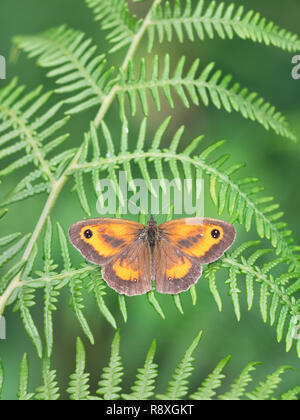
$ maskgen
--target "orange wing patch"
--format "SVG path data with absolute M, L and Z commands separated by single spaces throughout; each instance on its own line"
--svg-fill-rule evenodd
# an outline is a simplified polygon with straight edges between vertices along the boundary
M 122 260 L 118 259 L 113 265 L 112 268 L 116 275 L 122 280 L 136 282 L 139 278 L 141 273 L 133 268 L 132 265 L 128 264 L 126 260 Z
M 189 273 L 192 266 L 192 264 L 190 260 L 189 261 L 186 257 L 182 257 L 184 258 L 179 260 L 181 261 L 177 263 L 173 263 L 170 268 L 166 268 L 166 278 L 169 279 L 180 279 L 184 277 Z

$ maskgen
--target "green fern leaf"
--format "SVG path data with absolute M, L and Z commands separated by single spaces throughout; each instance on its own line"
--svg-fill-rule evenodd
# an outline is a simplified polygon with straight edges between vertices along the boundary
M 82 341 L 77 337 L 76 348 L 76 369 L 74 373 L 70 375 L 70 380 L 69 387 L 67 391 L 70 395 L 70 400 L 86 400 L 90 396 L 89 387 L 88 380 L 89 382 L 89 374 L 85 372 L 85 350 Z
M 58 385 L 56 379 L 56 370 L 50 370 L 50 359 L 45 357 L 44 357 L 42 361 L 42 369 L 43 381 L 43 385 L 37 388 L 35 398 L 38 400 L 57 400 L 60 398 Z
M 20 365 L 19 374 L 19 384 L 18 399 L 21 400 L 29 400 L 33 399 L 34 395 L 34 393 L 28 393 L 29 370 L 28 358 L 26 352 L 23 357 Z
M 197 400 L 211 400 L 214 395 L 216 395 L 215 389 L 216 389 L 221 386 L 222 380 L 225 376 L 222 373 L 222 372 L 224 368 L 230 360 L 230 356 L 228 356 L 228 357 L 221 361 L 214 370 L 206 379 L 203 383 L 201 387 L 193 394 L 189 397 L 192 399 Z
M 82 32 L 68 28 L 64 25 L 57 28 L 51 29 L 41 34 L 32 36 L 19 36 L 14 38 L 15 44 L 21 49 L 28 53 L 30 57 L 38 57 L 38 66 L 53 69 L 47 73 L 48 77 L 56 78 L 56 83 L 60 86 L 55 90 L 57 93 L 67 95 L 66 102 L 71 105 L 67 113 L 72 114 L 84 111 L 94 106 L 101 104 L 107 92 L 109 82 L 114 68 L 107 68 L 107 63 L 104 55 L 96 55 L 96 47 L 91 45 L 91 39 L 86 39 Z
M 223 39 L 232 39 L 235 35 L 242 39 L 250 39 L 252 41 L 274 46 L 290 52 L 300 50 L 300 42 L 298 36 L 280 28 L 272 22 L 268 22 L 260 14 L 253 11 L 245 12 L 244 6 L 237 6 L 232 3 L 228 5 L 224 2 L 210 1 L 206 2 L 206 8 L 204 0 L 197 0 L 196 6 L 189 0 L 182 1 L 176 0 L 171 8 L 170 1 L 165 2 L 164 5 L 158 4 L 154 11 L 148 31 L 149 42 L 148 51 L 152 50 L 156 33 L 160 43 L 166 40 L 169 42 L 173 39 L 173 32 L 177 35 L 178 41 L 183 42 L 187 37 L 190 41 L 194 41 L 197 36 L 201 41 L 207 36 L 212 40 L 216 35 Z
M 108 42 L 115 44 L 111 49 L 112 53 L 122 48 L 131 43 L 140 25 L 135 16 L 131 16 L 127 4 L 124 0 L 86 0 L 87 5 L 93 10 L 96 21 L 101 21 L 101 30 L 109 30 L 110 32 L 107 36 Z
M 173 75 L 170 74 L 170 57 L 167 53 L 162 66 L 161 75 L 159 75 L 159 61 L 156 55 L 153 60 L 151 74 L 147 77 L 145 71 L 145 59 L 141 60 L 139 75 L 131 62 L 130 64 L 127 77 L 122 77 L 119 90 L 120 102 L 125 94 L 129 96 L 132 114 L 135 115 L 137 107 L 136 103 L 139 96 L 143 111 L 147 116 L 149 108 L 147 96 L 144 94 L 148 91 L 151 93 L 157 110 L 161 111 L 161 101 L 159 91 L 163 93 L 171 108 L 175 107 L 172 95 L 172 89 L 178 95 L 185 107 L 190 107 L 190 102 L 197 106 L 200 104 L 200 98 L 206 107 L 211 103 L 218 109 L 223 108 L 228 112 L 235 111 L 241 113 L 244 118 L 256 121 L 261 124 L 267 129 L 272 128 L 276 133 L 295 141 L 297 140 L 296 136 L 291 132 L 282 114 L 263 99 L 258 97 L 256 93 L 249 93 L 247 89 L 243 88 L 237 83 L 231 83 L 231 75 L 222 76 L 220 71 L 213 71 L 214 63 L 208 65 L 199 74 L 200 60 L 196 59 L 186 74 L 184 76 L 184 69 L 185 57 L 181 58 L 175 68 Z
M 185 353 L 183 358 L 175 370 L 172 379 L 169 383 L 169 386 L 166 394 L 157 396 L 158 399 L 175 400 L 181 399 L 187 394 L 188 390 L 187 384 L 188 384 L 187 378 L 191 375 L 194 369 L 193 365 L 194 357 L 192 356 L 194 352 L 198 346 L 202 335 L 202 330 L 193 341 L 191 345 Z
M 103 369 L 103 372 L 98 383 L 99 387 L 96 393 L 101 396 L 106 400 L 114 400 L 119 398 L 119 392 L 121 391 L 121 387 L 119 385 L 121 381 L 121 377 L 123 376 L 123 367 L 121 363 L 120 350 L 120 335 L 117 331 L 113 340 L 111 348 L 111 355 L 109 365 Z

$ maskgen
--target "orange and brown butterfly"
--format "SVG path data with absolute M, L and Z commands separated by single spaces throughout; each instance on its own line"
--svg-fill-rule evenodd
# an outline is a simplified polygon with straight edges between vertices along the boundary
M 235 240 L 236 232 L 234 227 L 226 222 L 210 218 L 185 218 L 168 221 L 158 226 L 152 216 L 146 226 L 133 221 L 115 218 L 103 218 L 89 219 L 75 223 L 69 228 L 69 237 L 71 242 L 88 261 L 102 266 L 102 276 L 109 286 L 118 292 L 129 296 L 143 294 L 152 290 L 152 282 L 156 281 L 156 290 L 161 293 L 177 294 L 190 288 L 200 277 L 202 273 L 202 265 L 218 260 Z

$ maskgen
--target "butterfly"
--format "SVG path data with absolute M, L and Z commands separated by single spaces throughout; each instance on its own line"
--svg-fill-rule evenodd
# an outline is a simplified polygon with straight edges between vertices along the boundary
M 230 223 L 210 218 L 200 218 L 196 217 L 171 220 L 158 226 L 152 215 L 146 226 L 134 221 L 115 218 L 103 218 L 89 219 L 72 224 L 69 230 L 69 240 L 89 262 L 102 266 L 102 275 L 107 284 L 120 294 L 124 294 L 130 296 L 143 294 L 152 290 L 152 281 L 156 282 L 156 290 L 161 293 L 176 294 L 189 289 L 201 277 L 203 264 L 210 263 L 220 258 L 235 240 L 236 234 L 235 228 Z

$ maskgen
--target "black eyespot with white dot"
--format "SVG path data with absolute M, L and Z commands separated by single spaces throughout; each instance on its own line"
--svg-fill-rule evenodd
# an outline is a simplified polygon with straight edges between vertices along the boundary
M 84 232 L 84 235 L 86 239 L 90 239 L 93 235 L 93 233 L 90 229 L 86 229 Z
M 216 229 L 214 229 L 211 231 L 211 235 L 214 239 L 218 239 L 219 238 L 221 233 L 220 230 Z

